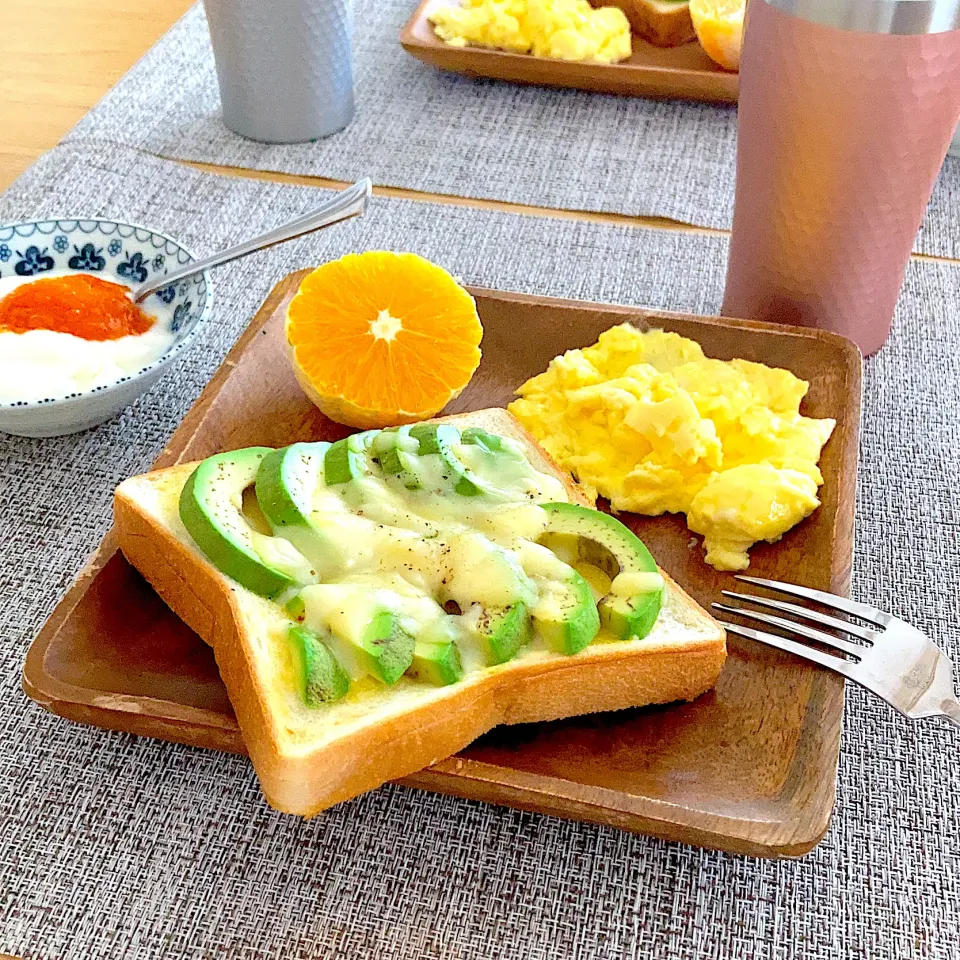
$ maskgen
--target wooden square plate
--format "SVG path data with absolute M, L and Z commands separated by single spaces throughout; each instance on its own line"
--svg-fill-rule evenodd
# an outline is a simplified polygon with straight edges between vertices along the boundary
M 833 804 L 843 698 L 839 677 L 772 649 L 730 637 L 730 654 L 715 690 L 690 703 L 589 716 L 558 722 L 495 729 L 458 755 L 405 779 L 414 786 L 756 855 L 798 855 L 813 847 L 826 830 Z M 776 545 L 762 545 L 752 551 L 751 572 L 845 593 L 850 572 L 860 395 L 860 355 L 850 342 L 822 331 L 475 290 L 484 329 L 483 360 L 472 382 L 446 413 L 506 404 L 519 384 L 544 368 L 557 353 L 594 342 L 604 329 L 624 321 L 673 330 L 699 341 L 708 355 L 724 359 L 737 356 L 791 369 L 811 383 L 805 413 L 836 418 L 839 423 L 821 458 L 823 506 Z M 24 690 L 45 708 L 75 721 L 216 749 L 243 752 L 245 748 L 210 649 L 172 613 L 118 551 L 111 533 L 48 620 L 29 652 L 24 669 Z M 283 322 L 287 305 L 305 271 L 285 278 L 269 297 L 156 462 L 163 466 L 249 445 L 282 446 L 299 440 L 336 438 L 348 431 L 324 418 L 298 388 L 283 351 Z M 705 607 L 733 580 L 707 566 L 680 517 L 625 517 L 669 573 Z
M 400 44 L 414 57 L 437 68 L 476 77 L 489 77 L 518 83 L 581 89 L 601 93 L 658 98 L 672 97 L 711 102 L 737 103 L 739 74 L 724 70 L 712 61 L 695 40 L 670 49 L 654 46 L 634 34 L 632 56 L 617 64 L 574 62 L 477 47 L 452 47 L 439 39 L 427 17 L 433 9 L 456 4 L 460 0 L 424 0 L 401 32 Z

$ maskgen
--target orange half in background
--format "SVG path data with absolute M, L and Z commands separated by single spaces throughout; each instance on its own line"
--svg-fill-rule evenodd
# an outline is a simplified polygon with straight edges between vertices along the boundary
M 473 298 L 443 269 L 412 253 L 371 252 L 350 255 L 318 267 L 303 280 L 287 311 L 286 333 L 293 369 L 304 391 L 325 415 L 340 423 L 365 429 L 412 422 L 433 416 L 464 389 L 480 362 L 482 329 Z
M 737 71 L 739 67 L 742 42 L 746 0 L 690 0 L 689 8 L 691 17 L 698 40 L 705 51 L 717 64 L 728 70 Z

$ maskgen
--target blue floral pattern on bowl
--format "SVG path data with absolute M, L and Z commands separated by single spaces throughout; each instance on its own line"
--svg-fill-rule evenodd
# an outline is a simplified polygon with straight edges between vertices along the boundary
M 116 270 L 118 277 L 139 284 L 147 280 L 149 268 L 141 252 L 138 251 L 133 253 L 128 253 L 126 260 L 117 265 Z
M 84 271 L 103 271 L 106 265 L 106 259 L 101 255 L 102 247 L 98 248 L 92 243 L 86 243 L 81 247 L 74 245 L 75 255 L 69 258 L 68 265 L 71 270 Z
M 36 245 L 30 245 L 22 252 L 17 249 L 16 253 L 19 258 L 15 266 L 15 273 L 20 276 L 32 276 L 54 269 L 55 263 L 54 257 L 49 255 L 47 247 L 40 248 Z
M 182 324 L 188 319 L 192 306 L 191 302 L 188 300 L 176 306 L 171 324 L 171 330 L 176 333 Z
M 101 272 L 131 286 L 160 277 L 197 259 L 174 239 L 146 228 L 115 221 L 95 219 L 61 219 L 18 223 L 0 227 L 0 277 L 29 277 L 48 272 Z M 208 274 L 203 273 L 162 289 L 154 294 L 175 335 L 174 342 L 159 359 L 117 382 L 65 397 L 51 397 L 40 400 L 0 403 L 0 429 L 29 436 L 51 436 L 87 428 L 110 418 L 148 389 L 170 363 L 192 343 L 211 309 L 212 288 Z

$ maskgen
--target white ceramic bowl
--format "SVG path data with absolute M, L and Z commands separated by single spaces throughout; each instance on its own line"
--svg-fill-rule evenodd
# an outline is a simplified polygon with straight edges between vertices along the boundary
M 93 273 L 132 286 L 164 274 L 197 258 L 172 238 L 149 229 L 117 221 L 97 219 L 62 219 L 24 222 L 0 227 L 0 276 L 40 276 L 52 270 Z M 0 403 L 0 431 L 22 436 L 45 437 L 69 434 L 95 426 L 116 415 L 151 387 L 177 357 L 190 347 L 211 310 L 212 286 L 207 271 L 154 294 L 172 314 L 173 344 L 156 360 L 116 382 L 81 392 L 35 400 Z

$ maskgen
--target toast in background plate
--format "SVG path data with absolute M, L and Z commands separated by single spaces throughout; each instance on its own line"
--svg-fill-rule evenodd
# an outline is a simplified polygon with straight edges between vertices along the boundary
M 695 33 L 687 0 L 590 0 L 596 6 L 616 6 L 623 10 L 630 22 L 633 32 L 650 43 L 660 47 L 672 47 L 680 45 L 695 38 Z
M 394 686 L 375 686 L 319 708 L 306 707 L 289 682 L 285 633 L 276 628 L 276 604 L 240 586 L 213 566 L 198 549 L 181 521 L 178 508 L 180 493 L 197 464 L 183 464 L 123 481 L 115 495 L 116 530 L 122 551 L 176 613 L 212 647 L 266 799 L 279 810 L 307 816 L 452 755 L 495 725 L 540 721 L 649 704 L 692 699 L 714 685 L 726 655 L 723 629 L 666 576 L 662 609 L 652 631 L 644 639 L 593 644 L 572 657 L 542 649 L 523 652 L 505 663 L 472 671 L 450 686 L 432 686 L 403 679 Z M 535 469 L 562 482 L 571 503 L 586 503 L 578 488 L 504 409 L 493 409 L 444 419 L 462 428 L 473 426 L 516 440 Z

